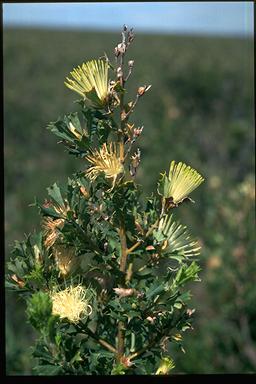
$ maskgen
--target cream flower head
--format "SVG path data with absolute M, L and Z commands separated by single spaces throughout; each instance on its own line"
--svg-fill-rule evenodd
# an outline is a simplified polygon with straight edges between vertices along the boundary
M 169 357 L 163 357 L 160 363 L 160 365 L 155 374 L 158 375 L 167 375 L 169 372 L 171 370 L 176 367 L 175 366 L 174 361 Z
M 168 178 L 164 175 L 167 180 L 165 181 L 164 194 L 164 198 L 172 198 L 173 204 L 179 204 L 185 198 L 204 181 L 204 178 L 194 169 L 181 162 L 177 163 L 175 161 L 171 161 L 170 168 Z
M 93 165 L 86 171 L 87 175 L 92 181 L 95 180 L 100 173 L 104 173 L 106 178 L 113 178 L 113 186 L 114 186 L 116 179 L 119 174 L 123 173 L 124 169 L 123 165 L 121 162 L 118 151 L 116 143 L 111 143 L 107 146 L 105 142 L 99 151 L 95 150 L 92 154 L 87 156 L 86 159 Z
M 76 92 L 82 96 L 88 101 L 92 103 L 94 107 L 101 108 L 106 104 L 108 97 L 109 92 L 108 75 L 108 68 L 109 66 L 107 62 L 103 60 L 91 60 L 72 70 L 70 74 L 73 80 L 67 77 L 64 83 L 67 87 Z
M 88 316 L 92 313 L 92 307 L 88 303 L 88 290 L 83 287 L 84 286 L 80 285 L 74 286 L 70 286 L 63 290 L 52 292 L 50 295 L 52 302 L 52 311 L 53 315 L 58 315 L 62 319 L 67 319 L 73 323 L 78 323 L 82 319 Z

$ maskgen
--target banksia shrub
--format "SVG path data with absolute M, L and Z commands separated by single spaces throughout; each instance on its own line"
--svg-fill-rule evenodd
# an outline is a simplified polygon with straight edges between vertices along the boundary
M 8 268 L 6 285 L 23 297 L 27 304 L 27 318 L 39 335 L 33 353 L 37 361 L 34 374 L 45 375 L 127 375 L 132 374 L 165 375 L 176 370 L 171 347 L 175 343 L 182 348 L 183 333 L 190 328 L 194 309 L 188 308 L 190 293 L 186 287 L 188 283 L 199 280 L 199 267 L 197 263 L 201 247 L 183 223 L 179 223 L 175 212 L 182 204 L 194 202 L 189 195 L 203 182 L 203 177 L 189 165 L 172 160 L 168 172 L 160 174 L 155 190 L 145 201 L 141 197 L 142 187 L 136 183 L 137 168 L 141 165 L 142 155 L 139 146 L 144 126 L 137 126 L 131 121 L 137 105 L 150 89 L 151 85 L 139 85 L 133 100 L 126 100 L 127 83 L 135 67 L 133 60 L 129 60 L 125 71 L 125 59 L 129 48 L 134 39 L 133 30 L 123 26 L 122 41 L 115 47 L 113 63 L 106 55 L 102 58 L 85 62 L 73 69 L 66 78 L 65 85 L 81 97 L 78 101 L 80 111 L 68 114 L 49 124 L 48 129 L 57 136 L 64 147 L 83 164 L 83 169 L 70 177 L 66 186 L 58 186 L 55 182 L 48 190 L 48 198 L 43 202 L 35 202 L 41 216 L 41 232 L 27 236 L 23 242 L 16 242 Z

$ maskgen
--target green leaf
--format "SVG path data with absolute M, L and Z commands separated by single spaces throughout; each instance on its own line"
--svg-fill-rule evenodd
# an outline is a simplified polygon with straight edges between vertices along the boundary
M 199 276 L 198 278 L 198 273 L 201 269 L 196 263 L 194 260 L 189 266 L 185 265 L 182 266 L 179 270 L 174 280 L 173 285 L 176 286 L 181 286 L 188 282 L 189 281 L 200 281 Z
M 51 208 L 47 208 L 41 205 L 39 205 L 39 208 L 43 215 L 49 216 L 55 218 L 62 218 L 63 216 L 63 215 L 57 212 L 53 209 Z
M 160 195 L 164 197 L 167 196 L 169 188 L 169 181 L 167 176 L 166 175 L 166 171 L 165 173 L 160 175 L 161 177 L 158 183 L 158 187 L 157 190 Z
M 165 286 L 164 284 L 159 282 L 160 281 L 156 281 L 147 291 L 146 293 L 146 297 L 147 299 L 151 299 L 154 296 L 158 295 L 164 291 L 165 290 Z
M 113 368 L 111 372 L 111 375 L 125 375 L 126 372 L 124 372 L 128 369 L 122 364 L 116 364 Z
M 62 207 L 65 206 L 64 201 L 61 194 L 60 189 L 55 182 L 51 187 L 47 188 L 48 193 L 51 198 L 52 196 L 52 198 L 58 205 Z
M 37 375 L 42 376 L 53 376 L 60 375 L 64 373 L 63 368 L 60 366 L 53 365 L 47 364 L 49 365 L 39 365 L 37 366 L 33 369 Z

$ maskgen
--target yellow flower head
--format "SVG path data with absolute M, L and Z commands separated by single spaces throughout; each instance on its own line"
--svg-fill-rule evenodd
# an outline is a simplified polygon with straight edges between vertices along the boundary
M 168 176 L 168 181 L 167 194 L 165 197 L 169 198 L 172 197 L 174 205 L 180 202 L 185 198 L 204 181 L 204 178 L 194 169 L 181 162 L 177 164 L 173 160 L 170 165 L 169 175 Z
M 92 103 L 95 107 L 102 108 L 106 104 L 108 97 L 109 92 L 108 75 L 108 63 L 103 60 L 91 60 L 74 69 L 69 73 L 73 79 L 67 77 L 64 83 L 67 87 L 76 92 Z
M 63 228 L 64 224 L 64 219 L 54 219 L 50 217 L 45 217 L 47 218 L 44 218 L 42 223 L 44 239 L 44 244 L 47 249 L 54 245 L 54 244 L 62 232 L 58 231 Z
M 67 248 L 66 246 L 62 245 L 56 245 L 54 248 L 54 256 L 56 264 L 60 272 L 63 276 L 65 276 L 74 270 L 78 267 L 79 261 L 79 259 L 75 254 L 74 248 L 72 247 Z
M 111 142 L 108 147 L 105 142 L 102 147 L 99 151 L 95 150 L 92 154 L 87 156 L 86 158 L 92 165 L 87 171 L 87 175 L 92 181 L 95 180 L 100 173 L 104 173 L 106 178 L 113 178 L 113 186 L 114 186 L 116 179 L 119 174 L 123 173 L 124 168 L 119 156 L 116 144 Z
M 52 311 L 53 315 L 58 315 L 62 319 L 67 319 L 73 323 L 77 323 L 83 318 L 90 315 L 92 312 L 92 307 L 88 303 L 88 299 L 87 290 L 79 284 L 75 287 L 71 286 L 67 287 L 66 289 L 51 293 L 52 307 Z
M 156 372 L 156 375 L 167 375 L 171 369 L 172 370 L 175 366 L 175 365 L 173 361 L 170 357 L 163 357 L 161 361 L 160 365 Z

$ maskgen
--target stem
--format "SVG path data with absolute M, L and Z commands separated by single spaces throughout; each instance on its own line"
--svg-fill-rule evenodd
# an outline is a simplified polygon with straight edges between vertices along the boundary
M 128 112 L 126 114 L 126 120 L 128 117 L 133 111 L 136 106 L 138 101 L 140 97 L 137 93 L 136 98 Z
M 125 272 L 126 268 L 127 257 L 128 253 L 127 248 L 127 244 L 125 230 L 124 224 L 122 223 L 119 230 L 119 234 L 121 246 L 121 254 L 120 267 L 120 271 Z
M 129 254 L 134 251 L 134 250 L 140 246 L 140 244 L 145 240 L 140 240 L 136 242 L 133 246 L 128 249 L 127 250 L 126 254 L 128 255 Z M 157 219 L 157 220 L 147 232 L 145 236 L 146 239 L 153 231 L 157 226 L 159 221 L 159 219 Z
M 124 135 L 125 121 L 123 117 L 125 116 L 124 99 L 124 95 L 125 94 L 121 93 L 120 98 L 120 130 L 118 134 L 118 140 L 120 147 L 120 158 L 121 162 L 124 162 L 125 155 L 124 152 Z M 125 227 L 123 220 L 122 221 L 119 229 L 119 233 L 121 248 L 120 271 L 125 273 L 126 269 L 127 257 L 127 245 Z M 125 341 L 125 325 L 123 321 L 118 321 L 117 344 L 117 361 L 120 362 L 123 355 L 124 355 Z M 123 75 L 123 58 L 124 54 L 122 52 L 120 59 L 120 65 L 122 73 L 122 77 L 120 79 L 120 83 L 121 87 L 124 87 L 125 81 Z M 123 35 L 123 43 L 125 42 L 124 33 Z
M 118 326 L 118 333 L 117 338 L 118 336 L 117 356 L 117 361 L 120 362 L 122 357 L 124 353 L 124 342 L 125 336 L 124 327 L 124 323 L 121 321 L 119 321 Z
M 133 354 L 129 356 L 128 357 L 129 360 L 135 359 L 137 357 L 141 355 L 151 348 L 154 345 L 155 341 L 154 339 L 152 342 L 151 342 L 146 346 L 139 350 Z
M 121 246 L 121 254 L 120 267 L 120 271 L 125 272 L 126 268 L 127 256 L 127 244 L 125 230 L 124 223 L 122 223 L 119 230 L 119 234 Z M 120 363 L 120 361 L 124 353 L 124 349 L 125 329 L 124 327 L 125 325 L 123 321 L 119 321 L 118 326 L 118 332 L 117 339 L 118 337 L 117 344 L 117 359 Z
M 110 351 L 116 354 L 117 352 L 115 348 L 107 342 L 104 340 L 100 338 L 98 338 L 92 333 L 88 333 L 88 335 L 92 337 L 95 340 L 101 345 Z
M 76 325 L 76 327 L 79 331 L 83 333 L 85 332 L 89 336 L 96 341 L 101 345 L 110 351 L 116 354 L 117 352 L 117 351 L 111 344 L 95 335 L 93 332 L 88 329 L 88 328 L 84 331 L 80 326 Z
M 140 240 L 137 242 L 131 247 L 127 250 L 127 254 L 129 254 L 135 250 L 143 241 L 144 240 Z
M 148 345 L 142 348 L 126 358 L 130 360 L 134 359 L 148 351 L 153 346 L 157 343 L 161 341 L 161 339 L 169 334 L 170 334 L 170 330 L 174 328 L 175 324 L 175 323 L 172 322 L 170 325 L 165 326 L 162 330 L 163 331 L 158 331 L 154 338 L 148 343 Z M 176 322 L 176 326 L 178 325 L 182 318 L 183 314 L 181 314 L 179 318 Z

